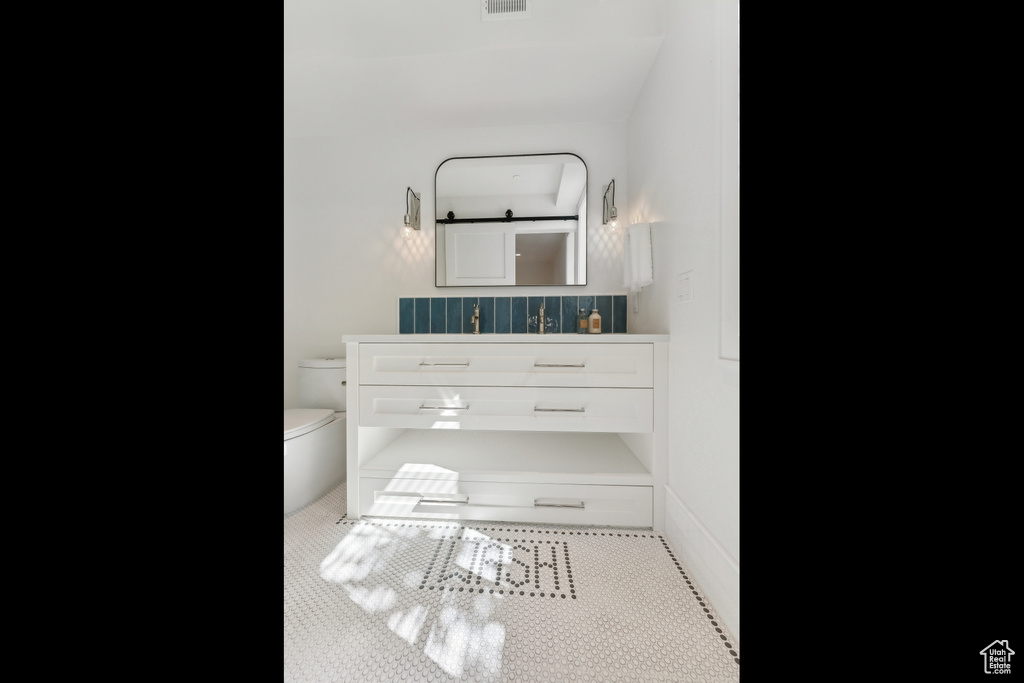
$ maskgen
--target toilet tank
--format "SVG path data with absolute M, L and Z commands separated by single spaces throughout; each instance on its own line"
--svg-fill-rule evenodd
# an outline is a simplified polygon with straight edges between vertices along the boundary
M 347 371 L 345 358 L 300 359 L 298 376 L 299 382 L 299 408 L 325 408 L 337 411 L 346 411 L 346 387 Z

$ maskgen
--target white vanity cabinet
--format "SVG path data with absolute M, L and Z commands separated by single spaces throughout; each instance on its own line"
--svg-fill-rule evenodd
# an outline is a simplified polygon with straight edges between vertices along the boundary
M 667 396 L 664 381 L 667 369 L 667 335 L 382 335 L 346 337 L 348 363 L 348 516 L 378 516 L 651 527 L 659 531 L 663 525 Z

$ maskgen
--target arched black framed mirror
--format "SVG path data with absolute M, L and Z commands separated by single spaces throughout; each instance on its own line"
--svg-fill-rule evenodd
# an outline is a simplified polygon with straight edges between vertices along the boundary
M 540 154 L 449 158 L 440 164 L 435 175 L 435 283 L 436 287 L 467 286 L 586 285 L 587 211 L 587 170 L 582 158 L 572 153 Z

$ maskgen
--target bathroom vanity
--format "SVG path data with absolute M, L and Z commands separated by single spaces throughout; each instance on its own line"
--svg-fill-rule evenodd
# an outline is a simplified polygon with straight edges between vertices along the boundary
M 379 516 L 621 526 L 663 528 L 667 421 L 667 335 L 406 334 L 347 336 L 347 455 L 348 517 Z

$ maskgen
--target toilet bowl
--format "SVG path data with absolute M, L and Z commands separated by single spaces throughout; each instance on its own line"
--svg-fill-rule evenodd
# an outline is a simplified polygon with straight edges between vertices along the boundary
M 285 409 L 284 414 L 284 514 L 288 514 L 308 504 L 344 480 L 346 475 L 346 368 L 345 359 L 328 358 L 299 361 L 299 408 Z

